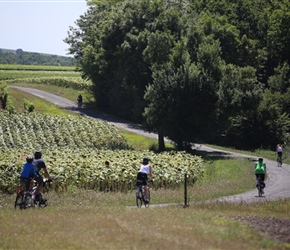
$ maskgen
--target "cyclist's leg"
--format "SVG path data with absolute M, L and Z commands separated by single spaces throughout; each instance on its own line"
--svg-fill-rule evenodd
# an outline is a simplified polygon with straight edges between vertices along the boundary
M 35 194 L 33 195 L 33 199 L 35 199 L 35 196 L 41 192 L 43 187 L 43 180 L 42 176 L 38 175 L 40 176 L 35 177 L 35 181 L 37 182 L 37 186 Z
M 262 187 L 261 192 L 264 193 L 264 189 L 265 185 L 264 181 L 265 179 L 265 174 L 260 174 L 260 181 L 262 186 L 260 187 Z
M 30 180 L 32 179 L 29 178 L 24 180 L 25 182 L 25 191 L 30 191 L 31 190 L 30 187 Z
M 144 194 L 145 200 L 147 203 L 149 199 L 148 196 L 149 196 L 148 193 L 148 176 L 147 173 L 144 177 L 144 183 L 143 181 L 144 189 Z
M 256 188 L 258 186 L 259 178 L 259 174 L 255 174 L 256 178 Z
M 278 154 L 277 158 L 278 166 L 279 164 L 282 165 L 282 152 L 278 152 L 277 154 Z

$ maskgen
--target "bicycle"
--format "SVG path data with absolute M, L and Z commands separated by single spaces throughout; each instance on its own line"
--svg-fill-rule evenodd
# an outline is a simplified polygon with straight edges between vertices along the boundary
M 35 186 L 30 190 L 26 190 L 26 183 L 22 181 L 21 181 L 19 186 L 18 186 L 16 199 L 15 202 L 14 207 L 16 210 L 18 206 L 20 209 L 24 209 L 33 207 L 37 206 L 41 208 L 45 208 L 48 204 L 46 199 L 43 199 L 42 194 L 40 193 L 36 195 L 35 195 L 37 187 L 37 185 L 33 185 Z M 48 192 L 49 188 L 46 184 L 51 184 L 53 178 L 54 178 L 52 175 L 51 179 L 52 178 L 51 180 L 45 179 L 43 181 L 43 193 Z M 35 197 L 34 202 L 32 199 L 33 194 Z M 31 181 L 35 182 L 34 180 Z
M 278 167 L 282 167 L 282 156 L 280 155 L 278 155 L 277 160 L 277 165 Z
M 263 189 L 265 188 L 265 183 L 262 181 L 261 180 L 260 176 L 258 177 L 258 181 L 256 185 L 256 186 L 258 190 L 258 196 L 261 197 L 262 197 L 264 193 Z
M 150 191 L 148 186 L 147 188 L 147 195 L 148 200 L 146 202 L 145 198 L 145 194 L 144 187 L 145 187 L 142 182 L 141 180 L 137 180 L 137 184 L 136 199 L 136 203 L 137 207 L 141 208 L 144 203 L 145 207 L 149 207 L 150 201 Z
M 33 205 L 32 199 L 32 195 L 30 191 L 26 189 L 27 185 L 27 181 L 31 182 L 31 180 L 26 180 L 22 179 L 21 178 L 20 183 L 17 189 L 17 193 L 15 201 L 14 206 L 15 209 L 19 208 L 21 209 L 25 209 L 29 207 L 32 207 Z

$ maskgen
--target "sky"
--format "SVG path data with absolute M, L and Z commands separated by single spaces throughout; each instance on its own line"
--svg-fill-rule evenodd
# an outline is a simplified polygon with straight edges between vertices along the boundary
M 13 49 L 11 50 L 21 49 L 26 52 L 32 52 L 52 54 L 63 56 L 67 56 L 69 45 L 62 41 L 68 36 L 69 26 L 76 27 L 75 22 L 82 15 L 86 12 L 88 8 L 85 0 L 4 0 L 0 0 L 0 48 L 5 49 Z

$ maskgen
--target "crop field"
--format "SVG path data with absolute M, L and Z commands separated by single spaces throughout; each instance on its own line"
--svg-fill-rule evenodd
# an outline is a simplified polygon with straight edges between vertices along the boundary
M 75 71 L 75 67 L 69 66 L 52 66 L 34 65 L 26 65 L 8 64 L 0 64 L 0 70 L 8 70 L 27 71 L 51 71 L 55 72 L 58 71 Z
M 17 184 L 25 155 L 31 154 L 36 150 L 41 150 L 44 154 L 50 173 L 56 176 L 56 189 L 63 191 L 73 186 L 79 188 L 91 189 L 103 191 L 122 191 L 135 188 L 135 178 L 142 158 L 146 156 L 154 162 L 156 187 L 171 188 L 182 184 L 185 174 L 189 175 L 192 183 L 197 178 L 201 177 L 203 173 L 202 158 L 181 152 L 166 152 L 159 154 L 147 151 L 135 151 L 129 149 L 123 137 L 119 135 L 115 127 L 105 122 L 82 116 L 61 116 L 43 115 L 34 113 L 10 114 L 6 112 L 0 112 L 0 139 L 1 156 L 0 171 L 0 187 L 2 191 L 7 192 Z
M 77 72 L 75 67 L 57 66 L 49 66 L 27 65 L 10 65 L 0 64 L 0 81 L 4 81 L 9 84 L 18 84 L 25 83 L 38 84 L 51 85 L 69 88 L 72 88 L 78 90 L 89 90 L 93 84 L 89 81 L 85 80 L 81 78 L 80 72 Z
M 69 71 L 33 71 L 27 70 L 23 71 L 17 70 L 0 70 L 0 80 L 22 79 L 32 78 L 49 77 L 57 77 L 61 76 L 66 77 L 80 77 L 80 73 L 79 72 Z

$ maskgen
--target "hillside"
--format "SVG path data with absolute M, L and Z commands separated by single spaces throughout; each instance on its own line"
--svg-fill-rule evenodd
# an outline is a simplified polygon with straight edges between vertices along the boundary
M 16 49 L 16 50 L 0 48 L 0 64 L 15 64 L 36 65 L 40 65 L 61 66 L 73 66 L 76 64 L 76 60 L 74 58 L 70 57 L 47 54 L 42 53 L 30 52 L 23 51 L 22 49 Z

